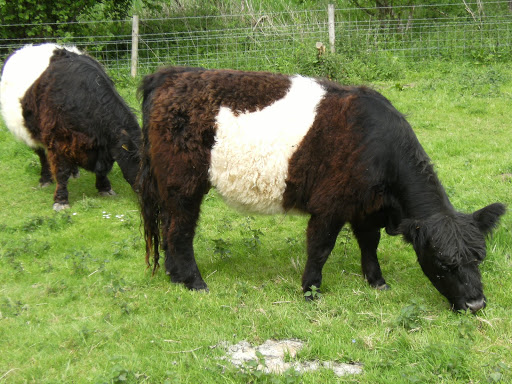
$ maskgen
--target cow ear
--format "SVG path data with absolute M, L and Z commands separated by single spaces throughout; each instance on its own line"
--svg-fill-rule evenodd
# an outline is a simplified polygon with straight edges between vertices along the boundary
M 506 206 L 500 203 L 494 203 L 483 208 L 473 213 L 473 219 L 475 220 L 476 224 L 481 232 L 486 235 L 488 234 L 495 228 L 499 221 L 500 216 L 502 216 L 506 211 Z
M 422 249 L 425 247 L 427 239 L 426 240 L 424 227 L 425 223 L 419 220 L 404 219 L 400 224 L 399 231 L 403 236 L 405 240 L 413 245 L 415 249 Z

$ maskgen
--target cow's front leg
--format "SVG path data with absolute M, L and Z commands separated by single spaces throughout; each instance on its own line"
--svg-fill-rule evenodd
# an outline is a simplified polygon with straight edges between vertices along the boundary
M 95 185 L 98 192 L 100 196 L 113 196 L 117 194 L 112 190 L 110 181 L 107 176 L 111 170 L 113 166 L 114 162 L 110 157 L 107 151 L 105 151 L 102 149 L 98 149 L 98 158 L 95 165 L 94 171 L 96 176 L 96 180 Z
M 377 255 L 377 249 L 380 239 L 380 229 L 363 229 L 353 224 L 353 231 L 358 242 L 361 253 L 361 264 L 363 275 L 372 287 L 382 290 L 390 289 L 384 280 L 378 260 Z
M 98 173 L 96 175 L 96 181 L 95 185 L 97 189 L 100 196 L 112 196 L 116 195 L 115 191 L 112 190 L 111 184 L 106 174 Z
M 38 156 L 40 161 L 41 167 L 40 177 L 39 182 L 40 187 L 44 187 L 49 186 L 52 182 L 52 174 L 51 172 L 49 163 L 47 158 L 45 149 L 41 147 L 37 147 L 34 151 Z
M 316 216 L 311 216 L 308 224 L 307 233 L 307 250 L 308 256 L 302 280 L 302 288 L 304 293 L 319 289 L 322 281 L 322 269 L 335 244 L 338 235 L 344 223 L 343 221 L 336 221 L 322 217 Z M 306 297 L 308 299 L 314 299 L 314 294 Z
M 195 200 L 193 199 L 189 200 L 183 199 L 178 203 L 174 205 L 173 213 L 170 216 L 164 237 L 165 244 L 165 261 L 166 273 L 171 276 L 171 281 L 175 283 L 183 283 L 188 288 L 192 290 L 208 290 L 207 285 L 204 281 L 199 270 L 194 256 L 193 243 L 197 221 L 199 216 L 201 197 Z
M 69 208 L 68 193 L 67 186 L 69 178 L 71 174 L 72 170 L 71 166 L 64 160 L 59 158 L 57 154 L 53 152 L 49 151 L 48 154 L 48 159 L 54 174 L 57 184 L 54 194 L 54 200 L 53 209 L 56 211 L 60 211 Z

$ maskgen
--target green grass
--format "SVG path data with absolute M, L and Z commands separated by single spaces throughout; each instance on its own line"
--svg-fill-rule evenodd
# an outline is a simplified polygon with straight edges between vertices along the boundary
M 447 301 L 434 289 L 417 264 L 413 250 L 399 238 L 384 235 L 378 250 L 383 272 L 392 289 L 383 293 L 370 288 L 361 277 L 358 246 L 348 230 L 343 231 L 325 268 L 321 299 L 305 303 L 299 284 L 305 261 L 305 216 L 245 216 L 233 211 L 212 191 L 205 199 L 195 241 L 196 258 L 211 293 L 198 293 L 170 283 L 161 269 L 153 278 L 144 263 L 144 247 L 136 198 L 116 166 L 110 176 L 116 197 L 100 198 L 95 191 L 93 175 L 87 172 L 69 184 L 71 210 L 59 213 L 52 212 L 53 188 L 37 188 L 39 167 L 37 157 L 0 125 L 0 376 L 0 383 L 236 383 L 259 382 L 297 383 L 340 382 L 377 383 L 503 383 L 512 381 L 512 261 L 512 215 L 507 214 L 488 244 L 488 256 L 481 268 L 489 307 L 475 315 L 450 313 Z M 372 83 L 407 116 L 433 162 L 453 204 L 461 211 L 471 212 L 495 201 L 512 203 L 512 70 L 506 65 L 475 66 L 434 63 L 415 66 L 404 66 L 390 79 Z M 296 338 L 306 342 L 298 360 L 331 360 L 362 363 L 364 374 L 339 378 L 327 370 L 295 375 L 258 375 L 238 370 L 224 359 L 226 342 L 232 344 L 245 340 L 255 343 L 284 338 Z M 138 110 L 133 81 L 118 77 L 122 94 Z

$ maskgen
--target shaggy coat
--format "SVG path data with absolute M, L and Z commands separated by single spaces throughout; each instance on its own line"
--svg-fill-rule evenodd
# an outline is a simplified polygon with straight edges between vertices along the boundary
M 435 173 L 430 161 L 404 117 L 380 93 L 364 87 L 346 87 L 323 80 L 277 74 L 191 68 L 167 68 L 146 77 L 140 90 L 143 94 L 143 134 L 142 163 L 139 178 L 140 197 L 147 249 L 146 260 L 154 253 L 154 269 L 158 266 L 160 242 L 165 252 L 165 267 L 173 282 L 181 282 L 191 289 L 207 289 L 196 264 L 192 245 L 203 196 L 213 185 L 229 204 L 244 211 L 265 213 L 302 212 L 310 215 L 307 231 L 307 261 L 302 280 L 303 292 L 320 287 L 323 267 L 344 224 L 349 222 L 360 247 L 363 274 L 372 286 L 383 289 L 388 287 L 382 275 L 376 253 L 382 227 L 391 235 L 400 234 L 414 246 L 421 267 L 438 290 L 447 297 L 454 309 L 480 310 L 485 304 L 478 266 L 485 256 L 485 236 L 497 223 L 506 208 L 498 202 L 470 215 L 455 211 Z
M 1 112 L 7 126 L 11 132 L 35 150 L 41 160 L 41 175 L 40 182 L 42 186 L 50 184 L 53 176 L 57 182 L 54 198 L 54 209 L 58 210 L 69 207 L 67 185 L 69 177 L 78 173 L 78 167 L 94 172 L 96 176 L 96 187 L 101 195 L 115 195 L 107 176 L 116 160 L 130 186 L 134 184 L 140 163 L 138 151 L 141 139 L 140 130 L 135 116 L 116 90 L 113 83 L 99 63 L 90 57 L 81 53 L 74 47 L 62 47 L 52 44 L 35 45 L 26 46 L 15 52 L 8 58 L 3 68 L 0 89 Z

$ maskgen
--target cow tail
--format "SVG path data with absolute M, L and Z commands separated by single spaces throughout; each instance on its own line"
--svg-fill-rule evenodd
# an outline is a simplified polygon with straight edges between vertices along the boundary
M 156 182 L 152 174 L 150 160 L 148 156 L 144 155 L 142 159 L 137 183 L 139 190 L 139 201 L 141 208 L 141 212 L 144 224 L 144 234 L 146 245 L 146 254 L 145 258 L 148 269 L 151 265 L 151 255 L 153 255 L 153 274 L 156 272 L 159 266 L 160 227 L 161 226 L 159 197 Z
M 143 93 L 143 123 L 141 153 L 141 164 L 136 183 L 139 193 L 139 200 L 144 227 L 144 234 L 146 245 L 146 264 L 148 268 L 151 267 L 151 255 L 153 255 L 153 268 L 152 273 L 154 275 L 159 267 L 159 250 L 161 239 L 161 228 L 162 224 L 161 215 L 161 200 L 156 179 L 153 173 L 151 162 L 149 137 L 148 133 L 149 127 L 149 117 L 152 93 L 150 88 L 152 84 L 148 83 L 145 79 L 138 92 Z

